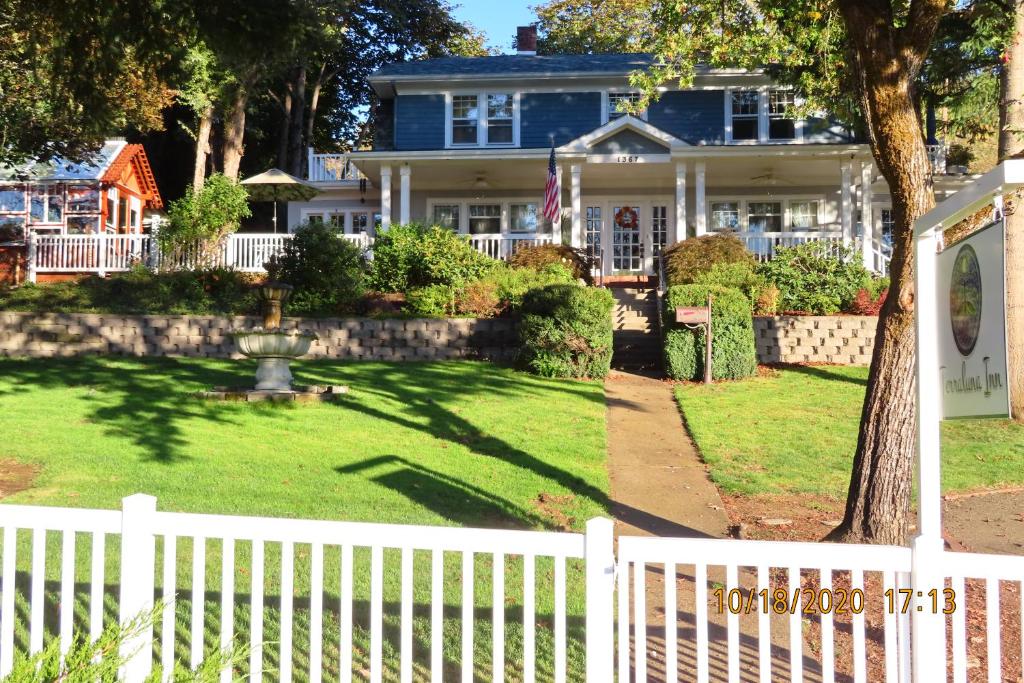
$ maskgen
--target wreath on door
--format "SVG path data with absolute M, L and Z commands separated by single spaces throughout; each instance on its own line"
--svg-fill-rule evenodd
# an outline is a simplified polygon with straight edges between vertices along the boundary
M 621 207 L 615 212 L 614 219 L 615 223 L 619 228 L 624 229 L 635 230 L 639 229 L 639 218 L 637 210 L 632 207 Z

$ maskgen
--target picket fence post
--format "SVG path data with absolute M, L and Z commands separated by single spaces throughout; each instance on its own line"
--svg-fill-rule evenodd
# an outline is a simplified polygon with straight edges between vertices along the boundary
M 105 231 L 100 231 L 96 237 L 97 261 L 98 273 L 99 277 L 106 277 L 107 253 L 107 236 Z
M 26 253 L 26 277 L 29 283 L 36 283 L 37 277 L 37 271 L 38 249 L 37 236 L 34 231 L 29 231 Z
M 122 499 L 119 622 L 123 627 L 141 615 L 148 618 L 154 607 L 155 537 L 152 530 L 156 506 L 156 498 L 145 494 L 136 494 Z M 127 683 L 143 682 L 151 672 L 152 662 L 153 626 L 151 620 L 138 635 L 122 642 L 121 655 L 125 660 L 121 678 Z
M 613 522 L 606 518 L 595 518 L 587 521 L 585 533 L 585 554 L 586 608 L 585 613 L 586 683 L 610 683 L 613 679 L 615 562 L 613 547 Z

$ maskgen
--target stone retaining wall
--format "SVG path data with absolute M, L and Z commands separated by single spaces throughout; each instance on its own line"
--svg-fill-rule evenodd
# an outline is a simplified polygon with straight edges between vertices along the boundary
M 878 318 L 873 316 L 775 316 L 753 318 L 758 359 L 759 363 L 828 363 L 846 365 L 866 365 L 870 364 Z
M 69 356 L 89 354 L 179 356 L 239 358 L 228 332 L 260 324 L 256 317 L 86 314 L 48 314 L 0 312 L 0 355 L 39 357 Z M 363 360 L 439 360 L 474 358 L 502 361 L 512 360 L 516 350 L 516 321 L 507 319 L 390 319 L 380 320 L 364 318 L 325 319 L 285 318 L 282 328 L 313 331 L 319 337 L 306 357 Z

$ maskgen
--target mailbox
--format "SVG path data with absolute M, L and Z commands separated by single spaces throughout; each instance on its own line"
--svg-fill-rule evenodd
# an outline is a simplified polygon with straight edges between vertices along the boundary
M 709 323 L 709 307 L 676 307 L 676 322 L 680 324 L 701 325 Z

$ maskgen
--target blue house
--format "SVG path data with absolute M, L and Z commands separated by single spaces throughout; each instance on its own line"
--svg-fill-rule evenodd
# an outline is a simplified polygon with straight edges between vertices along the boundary
M 796 94 L 775 84 L 763 71 L 700 68 L 688 89 L 668 82 L 645 111 L 625 112 L 640 96 L 629 84 L 629 73 L 649 67 L 652 57 L 643 54 L 543 55 L 524 49 L 519 54 L 470 58 L 452 57 L 386 65 L 371 76 L 370 82 L 380 102 L 373 149 L 342 155 L 310 154 L 308 178 L 324 191 L 315 201 L 289 205 L 289 226 L 306 221 L 331 221 L 344 233 L 368 232 L 411 221 L 442 225 L 469 235 L 475 246 L 495 256 L 506 256 L 522 243 L 561 242 L 591 251 L 605 275 L 653 275 L 659 250 L 679 240 L 718 231 L 734 231 L 759 259 L 769 259 L 776 248 L 815 239 L 858 248 L 868 268 L 882 272 L 887 264 L 887 231 L 891 226 L 888 189 L 873 164 L 869 145 L 823 115 L 795 119 Z M 553 225 L 540 216 L 549 156 L 554 146 L 561 181 L 563 217 Z M 941 149 L 934 149 L 939 197 L 956 190 L 967 177 L 944 174 Z M 531 28 L 520 29 L 519 45 L 533 46 Z

